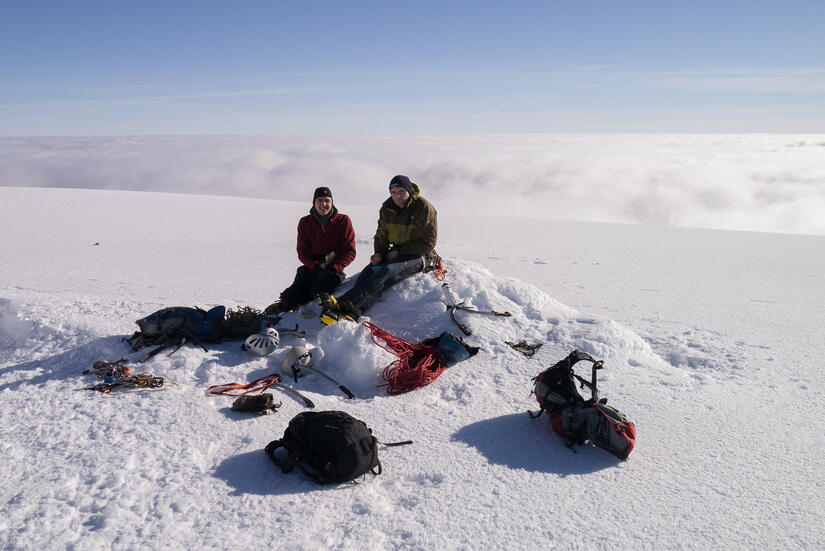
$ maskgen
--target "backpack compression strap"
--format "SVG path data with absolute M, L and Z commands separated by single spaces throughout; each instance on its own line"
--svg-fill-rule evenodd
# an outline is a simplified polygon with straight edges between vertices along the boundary
M 546 373 L 554 369 L 561 369 L 570 372 L 573 377 L 580 382 L 580 388 L 589 388 L 591 392 L 591 397 L 588 403 L 601 403 L 598 396 L 596 371 L 603 368 L 603 360 L 596 360 L 588 354 L 575 349 L 567 357 L 559 361 L 543 373 Z M 581 360 L 592 362 L 591 380 L 589 381 L 580 376 L 573 371 L 573 366 Z M 550 414 L 558 412 L 575 402 L 569 401 L 550 410 L 546 410 L 542 407 L 537 413 L 527 410 L 530 417 L 534 419 L 539 417 L 546 411 Z M 533 377 L 534 381 L 539 377 Z
M 597 386 L 597 370 L 602 369 L 604 361 L 600 360 L 596 360 L 588 354 L 575 349 L 570 355 L 553 366 L 554 367 L 561 367 L 572 370 L 573 366 L 581 360 L 592 362 L 591 376 L 591 380 L 589 381 L 578 375 L 574 371 L 572 374 L 579 382 L 581 388 L 588 387 L 591 392 L 591 397 L 590 402 L 594 403 L 599 402 Z

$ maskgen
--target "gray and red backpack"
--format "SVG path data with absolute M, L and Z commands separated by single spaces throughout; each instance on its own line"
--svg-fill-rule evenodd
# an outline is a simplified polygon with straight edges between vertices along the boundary
M 586 353 L 574 350 L 571 354 L 541 373 L 532 380 L 535 382 L 534 391 L 541 410 L 536 414 L 530 412 L 531 417 L 536 418 L 545 412 L 549 415 L 554 431 L 563 438 L 568 446 L 590 444 L 606 450 L 623 460 L 627 459 L 635 444 L 636 436 L 636 426 L 621 412 L 607 404 L 607 398 L 599 399 L 597 387 L 597 370 L 603 368 L 603 361 L 597 361 Z M 592 373 L 590 382 L 574 372 L 573 366 L 581 360 L 592 362 Z M 585 400 L 578 391 L 576 381 L 580 388 L 590 388 L 592 398 Z

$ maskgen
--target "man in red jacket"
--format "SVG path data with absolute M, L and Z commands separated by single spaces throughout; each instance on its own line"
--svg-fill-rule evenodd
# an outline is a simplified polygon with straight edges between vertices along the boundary
M 314 191 L 313 202 L 310 214 L 301 218 L 298 225 L 297 248 L 298 257 L 302 265 L 298 268 L 293 284 L 281 293 L 280 300 L 266 309 L 264 313 L 286 312 L 294 309 L 322 293 L 332 293 L 345 278 L 344 270 L 356 257 L 355 236 L 351 221 L 347 215 L 339 213 L 333 202 L 331 191 L 328 187 L 319 187 Z

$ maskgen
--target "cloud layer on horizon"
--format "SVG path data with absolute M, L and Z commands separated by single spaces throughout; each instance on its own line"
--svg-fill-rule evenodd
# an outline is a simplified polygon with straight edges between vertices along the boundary
M 271 137 L 241 136 L 0 138 L 0 186 L 108 189 L 240 196 L 309 202 L 315 186 L 330 185 L 339 205 L 377 206 L 385 198 L 389 179 L 397 173 L 408 174 L 443 214 L 457 212 L 545 218 L 825 235 L 825 135 L 560 134 L 536 135 L 337 137 Z

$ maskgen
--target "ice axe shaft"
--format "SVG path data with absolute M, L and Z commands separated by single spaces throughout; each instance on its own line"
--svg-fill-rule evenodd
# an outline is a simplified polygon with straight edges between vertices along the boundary
M 336 385 L 348 398 L 353 399 L 355 398 L 355 395 L 344 385 L 338 381 L 321 371 L 317 369 L 310 366 L 301 366 L 299 371 L 304 371 L 304 370 L 315 373 L 326 379 Z

